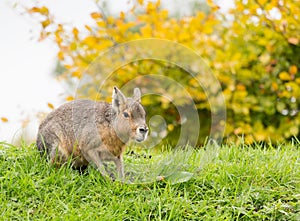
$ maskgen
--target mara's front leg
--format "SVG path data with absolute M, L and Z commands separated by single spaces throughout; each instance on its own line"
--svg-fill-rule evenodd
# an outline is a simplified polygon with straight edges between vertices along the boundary
M 105 168 L 105 166 L 101 157 L 101 148 L 100 150 L 97 148 L 92 148 L 82 152 L 86 160 L 90 163 L 94 164 L 102 175 L 103 177 L 109 176 Z
M 102 151 L 101 152 L 102 160 L 107 161 L 113 161 L 116 167 L 117 173 L 118 178 L 122 180 L 120 181 L 124 181 L 124 169 L 123 160 L 123 156 L 121 155 L 118 157 L 117 157 L 108 151 L 106 150 Z
M 123 158 L 122 156 L 118 157 L 115 156 L 106 149 L 105 146 L 101 146 L 97 148 L 92 148 L 87 150 L 83 152 L 83 154 L 87 161 L 94 164 L 103 176 L 110 176 L 106 168 L 105 161 L 112 161 L 115 163 L 118 175 L 121 180 L 125 179 L 124 178 L 124 173 Z
M 115 157 L 114 163 L 115 163 L 118 173 L 119 177 L 123 182 L 124 180 L 124 170 L 123 157 L 121 154 L 119 157 Z

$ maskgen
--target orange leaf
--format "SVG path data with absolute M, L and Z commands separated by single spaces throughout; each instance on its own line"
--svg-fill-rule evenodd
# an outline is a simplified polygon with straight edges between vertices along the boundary
M 49 12 L 48 8 L 43 6 L 44 7 L 38 8 L 40 7 L 33 7 L 27 11 L 29 11 L 29 13 L 39 13 L 46 16 L 49 15 Z
M 102 14 L 101 14 L 97 12 L 94 12 L 90 14 L 93 19 L 98 19 L 102 18 Z
M 54 105 L 50 103 L 47 103 L 47 105 L 50 109 L 54 109 Z
M 246 87 L 244 85 L 240 84 L 239 83 L 236 87 L 237 90 L 241 91 L 245 91 L 246 89 Z
M 294 65 L 290 66 L 289 71 L 289 72 L 291 75 L 295 75 L 297 72 L 298 71 L 297 66 Z
M 40 12 L 40 8 L 36 7 L 33 7 L 28 10 L 30 14 L 31 13 L 35 13 Z
M 5 117 L 2 117 L 1 120 L 3 123 L 7 123 L 8 121 L 9 120 Z
M 299 39 L 295 37 L 290 37 L 289 39 L 288 37 L 288 42 L 291 44 L 298 45 L 299 43 Z

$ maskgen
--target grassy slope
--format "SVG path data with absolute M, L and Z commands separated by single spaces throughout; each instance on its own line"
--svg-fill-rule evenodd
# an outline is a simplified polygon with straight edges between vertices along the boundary
M 182 220 L 238 220 L 300 220 L 300 150 L 299 145 L 285 145 L 278 149 L 270 148 L 266 149 L 230 146 L 221 148 L 218 157 L 202 166 L 195 176 L 187 182 L 173 185 L 167 182 L 156 182 L 149 184 L 130 185 L 113 182 L 103 179 L 95 169 L 89 167 L 89 173 L 84 175 L 66 167 L 58 169 L 49 166 L 46 161 L 42 160 L 33 146 L 18 148 L 4 144 L 0 144 L 0 220 L 24 220 L 28 219 L 55 220 Z M 204 150 L 192 154 L 199 155 L 204 154 Z

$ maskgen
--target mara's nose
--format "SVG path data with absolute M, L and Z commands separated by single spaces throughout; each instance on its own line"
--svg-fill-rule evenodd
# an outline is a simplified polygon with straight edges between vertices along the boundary
M 148 127 L 146 126 L 142 126 L 138 128 L 138 131 L 142 134 L 146 134 L 148 131 Z

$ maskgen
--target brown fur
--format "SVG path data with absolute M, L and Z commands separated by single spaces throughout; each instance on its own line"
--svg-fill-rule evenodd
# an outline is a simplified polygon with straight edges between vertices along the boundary
M 112 161 L 116 164 L 120 178 L 124 178 L 123 155 L 127 142 L 131 139 L 142 141 L 147 137 L 148 128 L 145 122 L 145 112 L 140 102 L 141 95 L 139 89 L 135 88 L 133 98 L 126 98 L 118 88 L 114 87 L 113 98 L 112 104 L 101 102 L 96 102 L 89 100 L 77 100 L 67 103 L 50 113 L 42 123 L 39 128 L 37 140 L 37 147 L 42 155 L 46 154 L 52 164 L 61 165 L 71 159 L 73 167 L 78 168 L 87 166 L 90 162 L 96 165 L 96 166 L 103 175 L 108 175 L 103 165 L 103 161 Z

